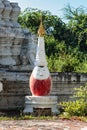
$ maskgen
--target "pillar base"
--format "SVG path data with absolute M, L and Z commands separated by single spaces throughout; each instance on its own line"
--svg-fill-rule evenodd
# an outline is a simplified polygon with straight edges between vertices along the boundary
M 34 114 L 34 110 L 36 110 L 40 109 L 38 110 L 43 109 L 45 114 L 45 109 L 47 112 L 47 108 L 48 109 L 52 112 L 50 113 L 54 115 L 57 114 L 61 113 L 59 112 L 57 104 L 58 104 L 57 101 L 57 97 L 55 96 L 25 96 L 25 107 L 23 113 L 26 114 Z

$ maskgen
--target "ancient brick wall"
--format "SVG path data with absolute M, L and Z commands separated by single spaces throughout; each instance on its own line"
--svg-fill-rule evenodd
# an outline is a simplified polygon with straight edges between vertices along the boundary
M 0 71 L 0 80 L 3 86 L 3 88 L 1 92 L 0 93 L 0 109 L 17 109 L 24 108 L 24 101 L 25 95 L 31 95 L 31 93 L 29 89 L 29 79 L 31 72 L 11 72 L 7 71 L 9 72 Z M 73 88 L 80 87 L 80 86 L 85 84 L 87 81 L 87 74 L 75 73 L 51 73 L 52 79 L 53 84 L 52 87 L 51 95 L 56 96 L 54 95 L 58 96 L 58 102 L 62 101 L 69 100 L 70 97 L 73 93 Z
M 53 86 L 52 89 L 52 93 L 50 94 L 55 95 L 59 96 L 58 97 L 58 102 L 62 101 L 66 101 L 70 99 L 69 98 L 73 95 L 74 89 L 75 88 L 77 88 L 85 84 L 86 84 L 87 80 L 87 74 L 85 73 L 86 74 L 78 73 L 63 73 L 59 72 L 61 73 L 54 73 L 50 74 L 52 75 Z

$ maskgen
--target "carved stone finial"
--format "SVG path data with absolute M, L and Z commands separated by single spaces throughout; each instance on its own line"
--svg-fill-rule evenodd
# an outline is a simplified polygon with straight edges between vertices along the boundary
M 38 35 L 43 37 L 45 34 L 45 29 L 42 23 L 42 18 L 41 16 L 41 21 L 38 31 Z

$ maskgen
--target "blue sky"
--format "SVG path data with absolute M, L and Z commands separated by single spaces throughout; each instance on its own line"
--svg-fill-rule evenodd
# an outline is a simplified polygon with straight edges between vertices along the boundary
M 17 2 L 21 8 L 22 12 L 25 8 L 29 7 L 36 8 L 43 10 L 48 10 L 52 12 L 52 14 L 58 15 L 58 16 L 62 18 L 63 14 L 63 13 L 62 9 L 68 4 L 69 4 L 73 7 L 78 8 L 76 7 L 82 6 L 87 7 L 87 0 L 8 0 L 11 2 Z

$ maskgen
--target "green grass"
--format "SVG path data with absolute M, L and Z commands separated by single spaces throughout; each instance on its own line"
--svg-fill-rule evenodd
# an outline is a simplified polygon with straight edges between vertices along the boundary
M 37 116 L 37 117 L 33 115 L 26 115 L 14 116 L 10 117 L 12 116 L 8 117 L 10 116 L 0 116 L 0 120 L 3 121 L 1 120 L 6 121 L 7 121 L 10 120 L 8 121 L 13 120 L 60 120 L 58 119 L 64 120 L 68 119 L 69 120 L 74 120 L 72 119 L 77 120 L 79 120 L 85 122 L 87 122 L 87 117 L 81 116 L 71 116 L 66 113 L 64 114 L 62 114 L 58 116 Z
M 59 119 L 63 119 L 74 120 L 79 120 L 85 122 L 87 122 L 87 116 L 70 116 L 67 112 L 63 112 L 65 113 L 59 115 Z
M 39 115 L 39 114 L 35 116 L 34 114 L 29 115 L 25 115 L 21 112 L 23 111 L 7 111 L 9 112 L 5 111 L 7 112 L 0 112 L 0 120 L 6 121 L 11 120 L 59 120 L 60 119 L 65 120 L 63 119 L 73 120 L 71 119 L 80 120 L 86 122 L 87 122 L 87 116 L 70 116 L 67 112 L 63 112 L 62 114 L 54 116 L 53 115 L 51 116 Z
M 57 116 L 36 116 L 38 117 L 31 115 L 24 115 L 22 116 L 17 116 L 19 117 L 15 116 L 10 117 L 2 116 L 1 115 L 0 120 L 56 120 L 60 118 Z

